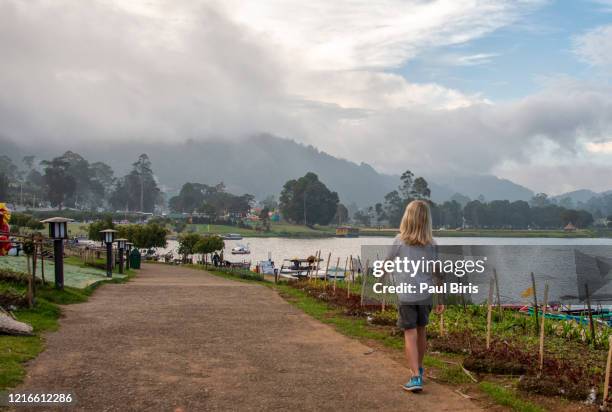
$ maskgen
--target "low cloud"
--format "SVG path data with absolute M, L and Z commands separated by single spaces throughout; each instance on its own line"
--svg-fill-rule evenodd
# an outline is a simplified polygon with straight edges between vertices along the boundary
M 411 1 L 385 0 L 380 6 L 371 2 L 267 0 L 248 2 L 230 0 L 201 2 L 149 0 L 140 2 L 59 0 L 52 2 L 0 2 L 0 134 L 31 145 L 39 142 L 68 148 L 72 142 L 136 140 L 177 141 L 215 137 L 234 139 L 260 133 L 270 133 L 314 145 L 332 154 L 359 162 L 364 161 L 385 172 L 397 173 L 409 168 L 427 176 L 494 172 L 532 187 L 562 188 L 567 180 L 563 176 L 516 172 L 542 169 L 542 161 L 556 168 L 558 159 L 581 158 L 588 155 L 587 145 L 612 135 L 612 95 L 610 88 L 568 80 L 549 82 L 541 92 L 517 101 L 494 104 L 478 93 L 470 94 L 434 83 L 415 84 L 393 70 L 424 51 L 441 46 L 466 43 L 514 22 L 545 1 Z M 598 65 L 609 64 L 610 52 L 596 51 L 592 45 L 607 35 L 609 28 L 602 28 L 575 40 L 578 55 Z M 494 54 L 454 55 L 456 64 L 468 65 L 486 63 Z M 539 153 L 544 144 L 547 154 Z

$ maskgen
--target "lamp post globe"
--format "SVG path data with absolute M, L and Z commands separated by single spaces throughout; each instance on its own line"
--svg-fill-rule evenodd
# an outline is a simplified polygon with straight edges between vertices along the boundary
M 120 239 L 116 239 L 118 251 L 119 263 L 119 274 L 123 274 L 124 272 L 124 263 L 125 261 L 124 256 L 127 239 L 122 238 Z
M 107 277 L 112 277 L 112 268 L 113 264 L 112 259 L 112 247 L 114 240 L 114 236 L 117 231 L 113 229 L 104 229 L 99 232 L 102 233 L 104 242 L 106 244 L 107 258 L 107 262 L 106 266 L 107 272 Z
M 131 265 L 130 260 L 130 256 L 133 244 L 134 243 L 129 242 L 126 242 L 126 269 L 130 269 Z
M 74 221 L 71 219 L 60 217 L 54 217 L 40 221 L 43 223 L 48 224 L 49 234 L 49 238 L 53 239 L 54 245 L 55 287 L 58 289 L 63 289 L 64 285 L 64 269 L 63 264 L 64 244 L 64 240 L 68 238 L 68 223 Z

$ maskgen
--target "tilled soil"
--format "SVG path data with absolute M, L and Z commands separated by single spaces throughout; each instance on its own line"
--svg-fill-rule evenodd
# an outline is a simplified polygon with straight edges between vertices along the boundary
M 143 267 L 138 276 L 128 283 L 103 285 L 86 303 L 64 307 L 60 330 L 46 335 L 46 350 L 29 365 L 27 378 L 17 391 L 73 392 L 78 402 L 71 410 L 103 411 L 314 410 L 340 410 L 467 411 L 480 410 L 477 406 L 448 388 L 428 381 L 422 394 L 405 393 L 401 388 L 409 374 L 406 368 L 382 353 L 344 336 L 288 304 L 272 290 L 262 285 L 226 280 L 195 270 L 172 266 L 150 264 Z

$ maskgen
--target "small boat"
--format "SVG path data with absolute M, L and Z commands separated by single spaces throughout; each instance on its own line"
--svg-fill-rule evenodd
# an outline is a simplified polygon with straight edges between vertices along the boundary
M 224 240 L 241 240 L 244 238 L 239 234 L 234 233 L 230 233 L 225 235 L 222 237 Z
M 231 262 L 227 260 L 223 262 L 223 266 L 231 268 L 250 270 L 251 265 L 250 261 L 235 262 Z
M 258 266 L 259 273 L 266 274 L 274 275 L 275 274 L 275 270 L 274 263 L 272 260 L 266 260 L 264 261 L 260 261 L 257 266 Z
M 284 259 L 283 263 L 279 271 L 280 275 L 287 278 L 293 279 L 297 279 L 305 277 L 316 270 L 315 262 L 316 258 L 308 258 L 304 259 L 300 258 L 292 258 L 290 259 Z M 320 258 L 319 262 L 323 260 Z
M 250 254 L 251 252 L 248 246 L 249 245 L 239 245 L 231 249 L 231 254 L 235 254 L 233 255 L 240 254 Z
M 305 259 L 297 258 L 285 259 L 279 271 L 280 275 L 286 278 L 293 279 L 298 279 L 307 277 L 311 278 L 326 279 L 344 279 L 345 276 L 343 268 L 336 267 L 338 268 L 330 267 L 325 274 L 325 268 L 320 265 L 317 270 L 316 258 L 310 257 Z M 319 263 L 323 261 L 323 259 L 319 259 Z

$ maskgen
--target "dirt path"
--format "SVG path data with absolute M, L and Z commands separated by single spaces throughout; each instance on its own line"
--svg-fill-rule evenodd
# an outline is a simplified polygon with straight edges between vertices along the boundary
M 79 401 L 76 409 L 98 411 L 112 410 L 185 411 L 221 410 L 377 410 L 456 411 L 479 410 L 476 406 L 446 387 L 428 381 L 424 394 L 405 393 L 400 387 L 409 374 L 406 369 L 380 352 L 365 355 L 369 348 L 340 334 L 288 304 L 272 290 L 261 285 L 225 280 L 199 271 L 161 265 L 146 265 L 130 283 L 104 285 L 87 303 L 65 307 L 60 330 L 47 336 L 47 349 L 28 367 L 28 377 L 18 390 L 72 391 Z

